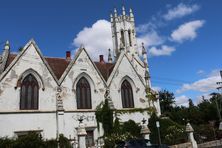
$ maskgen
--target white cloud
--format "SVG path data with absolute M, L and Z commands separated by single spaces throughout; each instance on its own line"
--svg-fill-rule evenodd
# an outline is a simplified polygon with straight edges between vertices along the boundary
M 167 55 L 168 56 L 172 54 L 173 51 L 174 53 L 175 49 L 176 48 L 164 45 L 162 45 L 161 48 L 157 49 L 159 48 L 154 47 L 150 48 L 150 50 L 149 51 L 152 56 L 162 56 Z
M 155 29 L 157 27 L 154 24 L 149 22 L 149 23 L 139 25 L 136 29 L 137 33 L 138 33 L 137 42 L 139 46 L 143 43 L 144 43 L 145 47 L 148 48 L 151 46 L 154 46 L 163 44 L 165 40 L 162 36 L 159 35 Z
M 192 39 L 196 38 L 197 34 L 197 29 L 198 29 L 203 26 L 203 25 L 205 21 L 203 20 L 194 20 L 196 21 L 192 21 L 185 23 L 178 27 L 178 29 L 174 30 L 171 35 L 171 39 L 174 41 L 181 43 L 186 40 L 194 40 Z
M 73 41 L 73 45 L 76 47 L 78 47 L 82 44 L 83 44 L 85 48 L 90 55 L 93 59 L 98 61 L 99 57 L 97 56 L 102 54 L 104 55 L 104 59 L 107 60 L 108 50 L 109 48 L 112 49 L 112 41 L 111 26 L 110 22 L 109 22 L 105 20 L 98 20 L 98 21 L 94 23 L 91 27 L 86 27 L 78 33 L 76 37 Z
M 175 97 L 175 104 L 178 106 L 184 106 L 188 107 L 189 105 L 189 101 L 188 103 L 189 98 L 187 96 L 183 95 L 181 96 Z
M 198 75 L 202 75 L 206 73 L 202 70 L 198 70 L 197 73 Z
M 158 34 L 156 31 L 149 31 L 151 32 L 147 32 L 139 36 L 138 35 L 137 41 L 138 45 L 141 45 L 143 43 L 145 44 L 146 48 L 151 47 L 149 46 L 159 45 L 163 43 L 164 41 L 164 39 L 159 35 Z
M 197 5 L 191 5 L 193 6 L 186 5 L 182 3 L 180 3 L 180 4 L 173 8 L 168 10 L 167 14 L 163 15 L 163 18 L 166 20 L 172 20 L 177 18 L 181 18 L 182 17 L 190 14 L 198 10 L 199 8 L 199 6 Z
M 154 31 L 157 27 L 156 24 L 152 23 L 153 22 L 149 22 L 147 23 L 138 25 L 138 27 L 136 27 L 136 32 L 139 33 L 143 33 L 141 34 Z
M 177 93 L 180 93 L 191 90 L 195 91 L 204 92 L 215 91 L 217 87 L 216 82 L 221 81 L 221 78 L 219 74 L 219 71 L 217 71 L 217 73 L 213 71 L 214 72 L 207 77 L 203 79 L 201 79 L 192 83 L 188 84 L 183 84 L 183 85 L 179 90 L 178 88 Z

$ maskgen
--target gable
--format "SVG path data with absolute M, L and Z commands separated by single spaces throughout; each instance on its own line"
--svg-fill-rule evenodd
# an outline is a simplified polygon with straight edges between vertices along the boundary
M 89 75 L 93 74 L 105 84 L 106 84 L 105 80 L 103 76 L 100 72 L 95 63 L 92 61 L 87 52 L 84 48 L 82 48 L 78 50 L 76 55 L 72 61 L 70 63 L 61 77 L 59 81 L 60 86 L 63 82 L 65 78 L 66 80 L 67 74 L 69 78 L 71 74 L 77 72 L 77 71 L 80 72 L 80 71 L 83 72 L 91 74 Z M 75 71 L 72 70 L 76 69 L 75 70 Z
M 25 70 L 30 68 L 36 70 L 36 71 L 41 73 L 42 77 L 46 76 L 47 78 L 54 79 L 54 80 L 57 84 L 57 79 L 46 61 L 43 57 L 39 49 L 35 43 L 34 40 L 30 40 L 25 46 L 21 52 L 16 55 L 17 54 L 10 54 L 7 61 L 5 71 L 1 74 L 0 79 L 0 81 L 9 73 L 13 70 L 15 72 L 19 74 L 20 74 L 25 71 Z
M 111 83 L 114 78 L 115 77 L 120 74 L 124 77 L 125 76 L 129 76 L 135 78 L 140 81 L 141 81 L 141 83 L 145 86 L 143 79 L 138 73 L 133 66 L 128 58 L 125 54 L 125 53 L 122 52 L 119 57 L 115 65 L 111 74 L 110 75 L 110 76 L 107 81 L 107 85 L 110 86 Z

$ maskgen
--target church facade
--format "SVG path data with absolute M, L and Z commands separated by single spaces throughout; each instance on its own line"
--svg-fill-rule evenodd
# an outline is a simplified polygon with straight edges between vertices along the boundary
M 28 42 L 19 53 L 15 54 L 10 52 L 10 43 L 7 41 L 2 52 L 0 64 L 0 137 L 14 137 L 22 135 L 32 131 L 40 133 L 46 139 L 55 138 L 60 134 L 63 134 L 70 139 L 77 138 L 77 128 L 79 124 L 79 119 L 82 118 L 86 128 L 87 133 L 88 143 L 94 143 L 97 138 L 103 135 L 102 131 L 98 131 L 95 114 L 96 107 L 106 99 L 107 92 L 110 98 L 109 102 L 111 106 L 117 110 L 132 110 L 138 108 L 149 108 L 150 104 L 146 97 L 146 88 L 151 88 L 147 58 L 147 54 L 145 49 L 142 45 L 142 56 L 138 52 L 138 46 L 136 40 L 136 34 L 133 11 L 130 9 L 128 16 L 123 6 L 121 15 L 118 15 L 116 8 L 110 16 L 114 53 L 113 57 L 109 49 L 109 55 L 107 60 L 103 59 L 103 55 L 98 56 L 100 61 L 94 62 L 87 53 L 87 49 L 80 47 L 72 59 L 70 52 L 66 52 L 66 57 L 62 58 L 44 57 L 33 39 Z M 144 118 L 148 120 L 149 116 L 147 112 L 139 112 L 127 113 L 127 112 L 119 116 L 121 122 L 127 121 L 130 119 L 138 123 Z M 160 114 L 160 109 L 158 99 L 154 104 L 158 114 Z

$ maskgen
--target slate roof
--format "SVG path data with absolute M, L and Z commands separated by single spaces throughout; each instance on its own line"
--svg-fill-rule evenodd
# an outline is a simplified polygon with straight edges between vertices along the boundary
M 94 62 L 100 72 L 105 80 L 107 81 L 115 65 L 116 64 L 110 63 L 104 63 L 98 62 Z
M 18 54 L 9 54 L 9 56 L 7 60 L 6 65 L 4 70 L 8 67 L 15 58 L 17 55 Z
M 47 57 L 45 58 L 51 68 L 53 72 L 57 78 L 58 79 L 60 78 L 66 69 L 70 62 L 70 61 L 67 60 L 63 58 L 55 58 Z
M 53 72 L 57 78 L 58 79 L 60 78 L 68 66 L 70 62 L 71 61 L 69 61 L 64 58 L 47 57 L 45 57 L 45 59 L 51 68 Z M 96 66 L 102 75 L 105 80 L 107 81 L 113 69 L 115 64 L 111 63 L 104 63 L 98 62 L 94 62 Z M 17 55 L 18 54 L 10 54 L 6 63 L 6 65 L 5 69 L 10 65 Z

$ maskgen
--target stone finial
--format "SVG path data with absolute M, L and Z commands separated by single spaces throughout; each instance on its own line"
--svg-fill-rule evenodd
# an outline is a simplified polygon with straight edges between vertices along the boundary
M 110 17 L 111 24 L 113 21 L 113 16 L 111 12 Z
M 130 17 L 134 17 L 133 12 L 131 7 L 129 11 L 130 13 Z
M 126 7 L 122 6 L 122 15 L 125 16 L 126 15 L 125 8 Z
M 147 54 L 147 52 L 145 48 L 144 43 L 142 43 L 142 50 L 143 60 L 144 66 L 148 68 Z
M 9 50 L 10 49 L 10 45 L 8 40 L 7 40 L 4 47 L 4 50 Z
M 145 72 L 145 78 L 144 76 L 145 80 L 148 80 L 150 77 L 150 75 L 147 69 Z
M 114 16 L 116 19 L 117 15 L 117 10 L 118 9 L 114 8 Z
M 187 123 L 186 128 L 185 132 L 186 131 L 188 133 L 194 132 L 194 131 L 190 123 Z
M 111 49 L 108 49 L 108 62 L 111 63 L 112 63 L 112 62 Z
M 130 20 L 133 21 L 134 21 L 134 15 L 132 9 L 130 7 Z
M 144 43 L 142 43 L 142 54 L 147 54 L 147 52 L 144 46 Z

